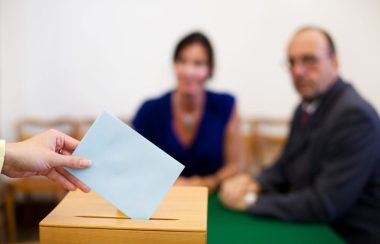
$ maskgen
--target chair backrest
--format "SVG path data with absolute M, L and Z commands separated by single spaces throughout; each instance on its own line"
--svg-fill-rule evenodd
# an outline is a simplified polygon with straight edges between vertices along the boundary
M 244 156 L 248 171 L 259 171 L 263 168 L 271 165 L 279 155 L 287 138 L 289 120 L 282 118 L 276 118 L 258 117 L 253 119 L 244 119 L 242 125 L 242 137 L 244 148 Z
M 77 124 L 76 120 L 71 119 L 63 118 L 51 120 L 43 119 L 28 118 L 26 119 L 21 119 L 17 124 L 17 129 L 16 127 L 17 132 L 18 140 L 21 141 L 26 139 L 32 136 L 47 130 L 50 129 L 55 129 L 73 137 L 76 138 L 78 133 Z
M 244 165 L 246 170 L 250 171 L 252 167 L 255 163 L 257 161 L 256 159 L 256 155 L 255 150 L 256 152 L 255 146 L 257 142 L 256 141 L 256 136 L 253 129 L 250 119 L 242 119 L 241 124 L 241 131 L 243 155 L 243 159 Z
M 256 142 L 255 149 L 256 157 L 258 161 L 261 166 L 266 167 L 273 163 L 280 154 L 287 139 L 289 120 L 281 118 L 258 118 L 251 120 L 252 127 Z

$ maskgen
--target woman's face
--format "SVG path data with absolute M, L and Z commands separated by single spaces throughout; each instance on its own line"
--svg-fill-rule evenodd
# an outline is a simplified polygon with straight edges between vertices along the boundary
M 198 95 L 204 91 L 205 82 L 209 76 L 210 71 L 210 67 L 208 65 L 208 58 L 206 50 L 203 45 L 196 43 L 187 46 L 180 51 L 179 55 L 175 64 L 175 70 L 178 82 L 177 90 L 181 95 L 190 96 L 194 96 Z

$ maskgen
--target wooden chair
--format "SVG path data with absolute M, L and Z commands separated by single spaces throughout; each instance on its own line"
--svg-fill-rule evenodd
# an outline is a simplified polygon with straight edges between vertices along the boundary
M 32 136 L 52 128 L 60 131 L 64 133 L 73 137 L 76 137 L 78 133 L 77 121 L 73 119 L 64 119 L 66 118 L 51 120 L 35 119 L 31 118 L 29 119 L 24 119 L 19 121 L 16 128 L 17 132 L 18 140 L 21 141 L 29 138 Z
M 8 237 L 9 242 L 15 242 L 17 239 L 17 227 L 15 211 L 15 195 L 20 194 L 27 195 L 50 193 L 54 194 L 57 202 L 65 195 L 66 191 L 58 185 L 42 177 L 31 177 L 33 178 L 19 179 L 9 179 L 6 184 L 5 206 Z M 71 136 L 76 137 L 78 133 L 77 130 L 77 125 L 76 121 L 69 119 L 46 120 L 34 119 L 23 119 L 17 125 L 17 133 L 19 141 L 24 140 L 32 136 L 48 129 L 53 128 L 63 132 Z
M 254 151 L 257 161 L 261 167 L 267 167 L 273 163 L 279 155 L 287 139 L 288 129 L 289 120 L 280 118 L 258 118 L 251 120 L 251 124 L 255 140 Z
M 252 173 L 258 173 L 264 168 L 269 166 L 278 156 L 287 138 L 287 134 L 288 120 L 280 118 L 271 118 L 260 117 L 252 119 L 244 119 L 242 125 L 242 135 L 244 154 L 244 160 L 247 166 L 245 171 Z
M 245 168 L 245 171 L 249 172 L 254 171 L 253 167 L 255 166 L 256 158 L 255 146 L 257 142 L 256 141 L 256 136 L 253 129 L 251 122 L 251 120 L 247 119 L 243 119 L 241 125 L 241 135 L 243 154 L 243 160 Z

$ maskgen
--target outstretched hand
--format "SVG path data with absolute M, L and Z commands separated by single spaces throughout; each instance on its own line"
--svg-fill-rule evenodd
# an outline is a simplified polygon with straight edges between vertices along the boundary
M 51 180 L 61 185 L 68 190 L 75 190 L 78 188 L 85 192 L 89 192 L 90 188 L 88 187 L 67 171 L 64 167 L 80 169 L 90 166 L 91 161 L 82 157 L 72 156 L 72 153 L 79 143 L 79 141 L 56 130 L 49 130 L 27 140 L 16 143 L 6 143 L 4 162 L 2 173 L 10 177 L 18 178 L 39 175 L 45 176 Z

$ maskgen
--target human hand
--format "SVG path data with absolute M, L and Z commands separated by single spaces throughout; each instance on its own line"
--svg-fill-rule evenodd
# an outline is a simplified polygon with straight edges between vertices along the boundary
M 260 190 L 260 188 L 256 181 L 255 181 L 247 174 L 240 174 L 227 180 L 222 183 L 221 188 L 219 195 L 221 201 L 224 206 L 237 210 L 243 211 L 247 209 L 248 207 L 245 200 L 245 195 L 250 192 L 258 193 Z
M 90 188 L 88 187 L 67 171 L 64 167 L 79 169 L 85 168 L 92 164 L 90 160 L 81 157 L 71 156 L 72 153 L 79 143 L 80 142 L 73 138 L 55 130 L 49 130 L 27 140 L 16 143 L 7 143 L 5 149 L 4 165 L 3 166 L 2 173 L 8 176 L 17 178 L 38 175 L 45 176 L 51 180 L 61 185 L 68 190 L 75 190 L 78 188 L 85 192 L 89 192 Z

